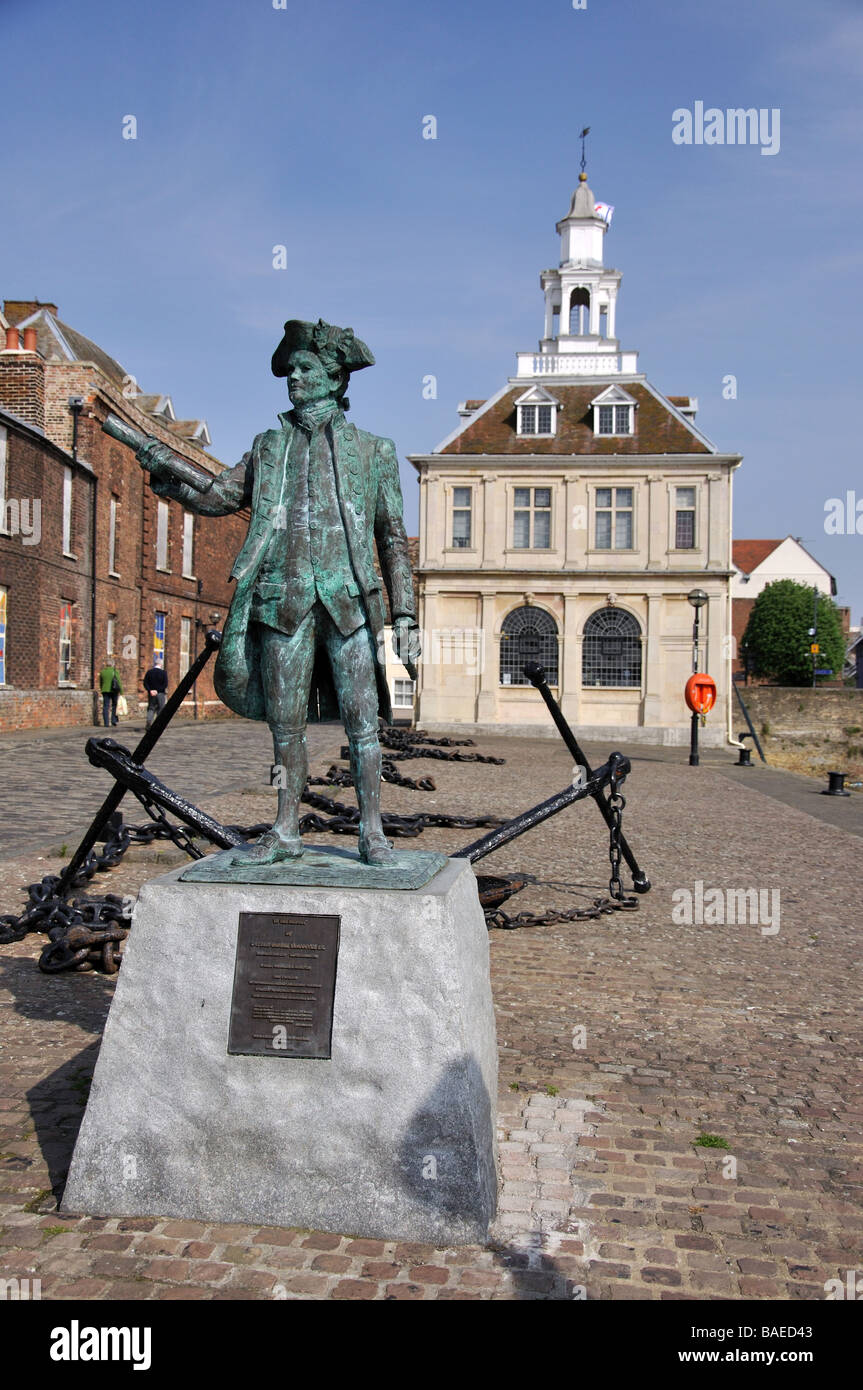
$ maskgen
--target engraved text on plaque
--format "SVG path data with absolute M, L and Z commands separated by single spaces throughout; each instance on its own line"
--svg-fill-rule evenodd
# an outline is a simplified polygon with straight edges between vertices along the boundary
M 240 913 L 228 1048 L 228 1053 L 293 1058 L 330 1058 L 340 918 L 335 915 L 276 913 Z

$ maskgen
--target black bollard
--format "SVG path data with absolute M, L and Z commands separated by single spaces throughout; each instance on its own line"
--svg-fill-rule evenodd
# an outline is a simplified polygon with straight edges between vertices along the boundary
M 739 750 L 739 755 L 737 763 L 733 765 L 740 767 L 752 767 L 753 765 L 751 759 L 751 750 L 746 747 L 741 747 Z
M 828 779 L 829 783 L 828 788 L 822 789 L 821 794 L 835 796 L 851 796 L 850 792 L 844 789 L 844 781 L 846 774 L 843 772 L 832 771 L 828 773 Z

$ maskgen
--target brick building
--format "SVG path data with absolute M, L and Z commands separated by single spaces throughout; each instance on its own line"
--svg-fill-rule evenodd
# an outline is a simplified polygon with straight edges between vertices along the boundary
M 224 466 L 206 451 L 211 441 L 204 420 L 177 420 L 170 396 L 142 394 L 133 378 L 97 345 L 63 322 L 52 303 L 6 300 L 1 316 L 6 348 L 0 352 L 0 730 L 64 724 L 92 724 L 95 712 L 94 688 L 99 669 L 109 657 L 119 669 L 132 717 L 144 706 L 141 676 L 150 665 L 165 663 L 171 688 L 193 661 L 204 628 L 225 616 L 232 592 L 229 559 L 240 549 L 248 518 L 244 513 L 218 519 L 194 516 L 177 503 L 155 498 L 131 450 L 105 435 L 100 426 L 109 411 L 170 446 L 176 454 L 205 471 L 218 475 Z M 225 712 L 213 691 L 211 668 L 197 684 L 197 715 Z

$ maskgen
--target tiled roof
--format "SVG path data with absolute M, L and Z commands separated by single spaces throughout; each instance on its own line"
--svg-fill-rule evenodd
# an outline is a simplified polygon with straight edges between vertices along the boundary
M 604 383 L 558 385 L 549 381 L 546 388 L 562 403 L 557 434 L 549 438 L 516 435 L 515 399 L 523 393 L 524 385 L 515 385 L 482 414 L 470 420 L 462 431 L 441 450 L 442 454 L 569 454 L 598 455 L 710 453 L 708 446 L 681 421 L 665 403 L 642 384 L 627 382 L 625 388 L 638 404 L 635 433 L 631 436 L 597 436 L 594 432 L 590 404 L 604 388 Z
M 121 385 L 128 378 L 124 368 L 92 341 L 45 310 L 41 310 L 34 324 L 37 331 L 37 350 L 47 360 L 91 361 L 96 365 L 112 380 Z M 62 343 L 68 348 L 68 352 L 64 351 Z
M 782 543 L 781 539 L 744 539 L 732 541 L 732 556 L 734 564 L 745 574 L 750 574 L 759 565 Z

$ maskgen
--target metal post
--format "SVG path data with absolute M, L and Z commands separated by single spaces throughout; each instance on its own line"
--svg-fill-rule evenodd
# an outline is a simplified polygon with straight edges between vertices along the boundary
M 689 766 L 699 766 L 698 736 L 699 716 L 694 710 L 691 717 L 691 732 Z M 699 623 L 700 609 L 696 605 L 693 629 L 693 675 L 698 671 L 699 657 Z
M 543 668 L 534 662 L 524 662 L 524 672 L 528 679 L 541 695 L 555 724 L 576 764 L 584 768 L 586 777 L 589 783 L 594 776 L 587 758 L 549 688 Z M 621 853 L 633 876 L 633 885 L 636 892 L 647 892 L 650 886 L 649 881 L 637 862 L 633 853 L 622 833 L 620 839 Z M 610 830 L 612 826 L 613 814 L 601 786 L 589 791 Z
M 221 641 L 221 633 L 209 630 L 206 635 L 204 649 L 186 675 L 178 685 L 134 750 L 132 757 L 137 764 L 143 762 L 184 700 L 190 688 L 214 651 L 218 649 Z M 126 786 L 115 783 L 58 881 L 56 895 L 61 898 L 70 890 L 77 872 L 86 860 L 93 846 L 99 838 L 99 833 L 119 805 L 126 792 Z

